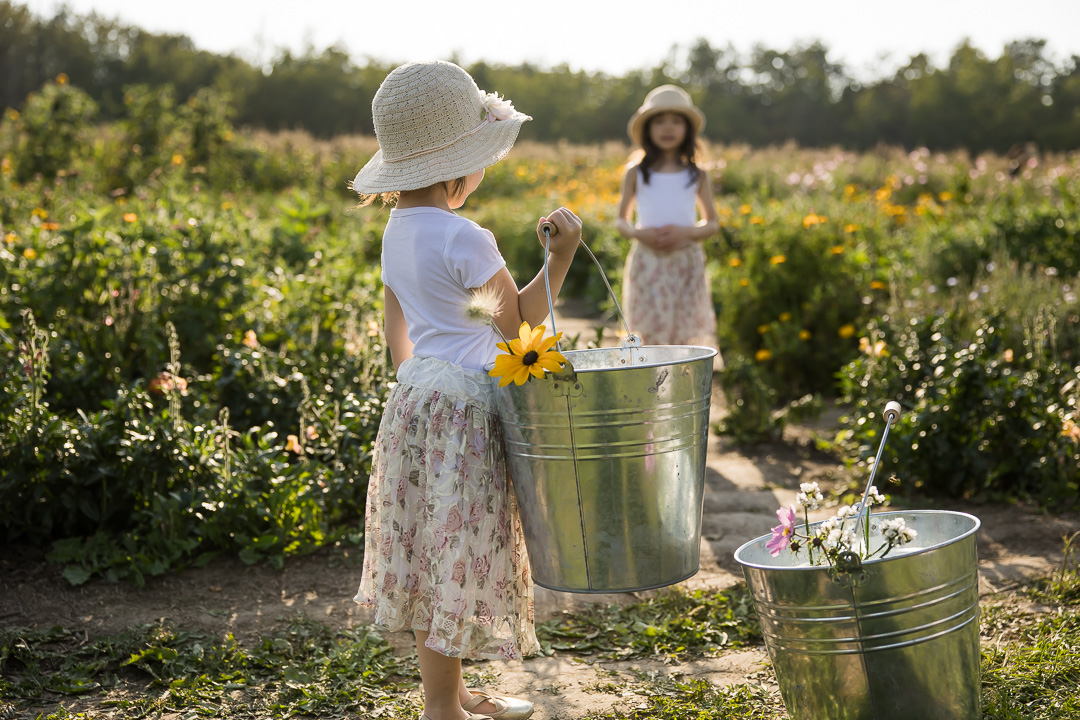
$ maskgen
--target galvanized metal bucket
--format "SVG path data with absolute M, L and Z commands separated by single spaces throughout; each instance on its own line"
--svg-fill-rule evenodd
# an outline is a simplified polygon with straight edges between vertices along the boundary
M 562 371 L 501 388 L 497 395 L 507 455 L 535 583 L 549 589 L 583 593 L 607 593 L 650 589 L 677 583 L 695 574 L 699 568 L 700 536 L 714 349 L 695 346 L 642 346 L 629 331 L 623 347 L 563 352 L 569 363 Z
M 765 547 L 769 534 L 742 545 L 735 553 L 751 592 L 788 715 L 794 720 L 975 720 L 980 718 L 980 658 L 976 534 L 981 522 L 976 517 L 955 511 L 920 511 L 879 513 L 870 516 L 871 547 L 878 546 L 882 521 L 899 517 L 919 533 L 913 542 L 847 572 L 797 564 L 806 558 L 785 552 L 774 558 Z

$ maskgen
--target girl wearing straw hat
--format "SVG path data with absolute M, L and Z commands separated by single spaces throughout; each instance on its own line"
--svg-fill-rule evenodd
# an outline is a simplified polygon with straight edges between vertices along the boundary
M 398 379 L 388 398 L 375 444 L 367 496 L 364 563 L 356 601 L 374 610 L 374 622 L 391 630 L 414 632 L 424 693 L 423 720 L 524 719 L 533 713 L 529 701 L 467 689 L 462 676 L 461 659 L 517 659 L 537 652 L 530 567 L 508 472 L 494 397 L 495 382 L 484 369 L 494 362 L 499 334 L 517 337 L 520 323 L 541 324 L 549 312 L 542 272 L 519 292 L 491 233 L 455 212 L 483 179 L 485 168 L 499 161 L 511 148 L 526 117 L 496 94 L 482 92 L 465 70 L 451 63 L 438 61 L 402 65 L 388 74 L 371 102 L 379 149 L 351 183 L 365 205 L 378 196 L 395 201 L 383 235 L 382 269 L 385 297 L 385 333 Z M 581 237 L 581 221 L 569 210 L 560 207 L 538 221 L 555 224 L 548 269 L 553 296 L 560 289 Z M 467 313 L 478 293 L 487 299 L 490 322 L 476 323 Z
M 623 307 L 630 330 L 638 334 L 647 345 L 699 345 L 718 349 L 715 312 L 706 268 L 703 241 L 717 233 L 719 226 L 710 179 L 696 164 L 697 138 L 706 121 L 687 93 L 677 86 L 665 85 L 652 90 L 627 124 L 629 136 L 640 148 L 632 157 L 624 173 L 616 225 L 620 234 L 633 240 L 623 274 Z

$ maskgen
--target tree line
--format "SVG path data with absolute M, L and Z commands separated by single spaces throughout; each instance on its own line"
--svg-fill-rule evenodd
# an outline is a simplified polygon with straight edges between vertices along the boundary
M 1044 39 L 1023 39 L 1011 43 L 994 59 L 963 41 L 943 67 L 935 67 L 925 54 L 916 55 L 890 76 L 861 84 L 817 42 L 782 51 L 758 47 L 747 53 L 712 46 L 702 38 L 678 61 L 674 59 L 620 76 L 572 70 L 564 65 L 545 69 L 529 64 L 511 66 L 478 62 L 465 66 L 484 90 L 497 90 L 534 118 L 521 136 L 541 141 L 592 143 L 626 139 L 625 124 L 650 88 L 667 82 L 684 86 L 709 118 L 704 136 L 716 143 L 767 146 L 791 141 L 806 147 L 840 146 L 860 151 L 880 144 L 936 149 L 1005 152 L 1019 143 L 1034 143 L 1047 152 L 1080 148 L 1080 55 L 1059 63 L 1051 57 Z M 180 99 L 209 87 L 229 98 L 233 119 L 238 125 L 271 130 L 303 129 L 319 137 L 372 132 L 369 103 L 391 65 L 354 62 L 346 51 L 335 46 L 298 55 L 282 51 L 267 68 L 256 67 L 240 57 L 202 51 L 185 35 L 151 33 L 95 14 L 79 15 L 62 8 L 52 18 L 40 18 L 12 0 L 0 0 L 0 107 L 21 108 L 28 95 L 61 73 L 98 103 L 103 119 L 121 116 L 126 87 L 170 85 Z

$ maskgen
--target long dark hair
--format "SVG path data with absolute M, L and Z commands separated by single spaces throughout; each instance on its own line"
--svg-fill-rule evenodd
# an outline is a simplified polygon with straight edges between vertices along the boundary
M 679 149 L 679 156 L 682 163 L 687 166 L 690 172 L 690 185 L 696 184 L 701 171 L 696 164 L 697 138 L 695 129 L 689 118 L 680 113 L 676 113 L 682 118 L 686 128 L 684 139 Z M 638 165 L 645 183 L 648 184 L 650 171 L 662 154 L 660 150 L 651 140 L 650 131 L 651 124 L 661 114 L 659 113 L 647 119 L 641 131 L 641 143 L 644 155 Z

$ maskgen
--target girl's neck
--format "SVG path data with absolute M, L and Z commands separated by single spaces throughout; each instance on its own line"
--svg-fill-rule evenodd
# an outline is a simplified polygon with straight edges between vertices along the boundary
M 650 171 L 660 173 L 677 172 L 684 169 L 686 166 L 681 160 L 680 156 L 675 152 L 664 152 L 656 158 L 649 169 Z
M 432 207 L 451 212 L 448 202 L 446 189 L 444 184 L 440 183 L 418 190 L 400 191 L 395 207 L 400 208 Z

